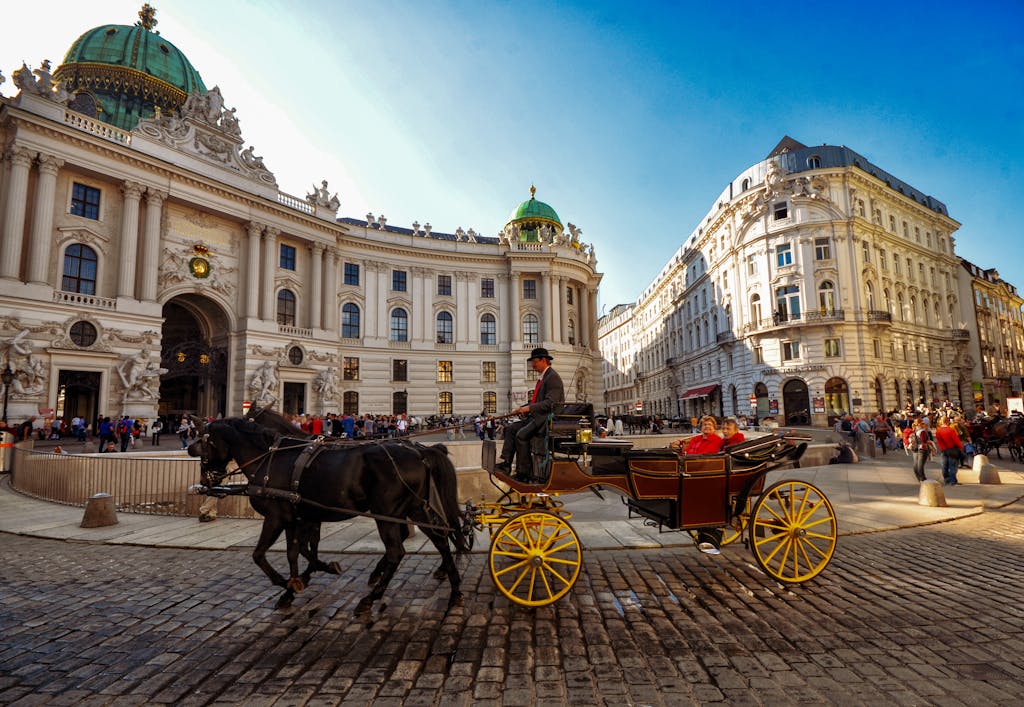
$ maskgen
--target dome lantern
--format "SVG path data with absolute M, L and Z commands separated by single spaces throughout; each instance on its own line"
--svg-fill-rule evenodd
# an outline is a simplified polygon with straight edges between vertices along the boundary
M 506 232 L 510 233 L 515 232 L 520 242 L 534 242 L 549 241 L 563 232 L 563 226 L 555 210 L 549 205 L 536 199 L 536 187 L 531 184 L 530 191 L 531 195 L 530 199 L 521 203 L 510 215 L 505 227 Z

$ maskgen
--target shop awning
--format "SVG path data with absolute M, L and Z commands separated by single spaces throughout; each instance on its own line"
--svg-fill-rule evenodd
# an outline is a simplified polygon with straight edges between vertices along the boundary
M 690 389 L 681 395 L 679 399 L 684 401 L 687 400 L 701 398 L 708 396 L 719 387 L 717 384 L 712 384 Z

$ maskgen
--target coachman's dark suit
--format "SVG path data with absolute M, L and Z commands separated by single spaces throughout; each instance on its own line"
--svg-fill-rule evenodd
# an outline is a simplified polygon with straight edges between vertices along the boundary
M 511 424 L 504 437 L 501 458 L 511 463 L 514 454 L 518 456 L 520 469 L 525 470 L 530 468 L 530 440 L 537 435 L 542 435 L 549 415 L 560 413 L 565 399 L 563 380 L 553 368 L 548 367 L 540 380 L 540 387 L 536 390 L 535 401 L 530 403 L 528 417 Z

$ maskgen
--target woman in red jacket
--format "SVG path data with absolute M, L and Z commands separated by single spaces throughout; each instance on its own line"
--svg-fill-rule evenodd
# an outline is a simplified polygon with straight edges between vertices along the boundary
M 950 426 L 947 417 L 941 416 L 938 421 L 938 426 L 935 432 L 935 441 L 942 455 L 942 469 L 944 485 L 957 486 L 957 472 L 959 464 L 965 455 L 964 446 L 956 429 Z
M 669 446 L 678 453 L 687 455 L 708 454 L 715 454 L 721 451 L 723 444 L 722 438 L 716 433 L 717 425 L 715 418 L 706 415 L 700 422 L 701 434 L 691 437 L 684 450 L 682 439 L 677 440 Z
M 730 417 L 725 419 L 723 423 L 723 448 L 738 444 L 745 441 L 745 436 L 739 431 L 739 427 L 735 418 Z

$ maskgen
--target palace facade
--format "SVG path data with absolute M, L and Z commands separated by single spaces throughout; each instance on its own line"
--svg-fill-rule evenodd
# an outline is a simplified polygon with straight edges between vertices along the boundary
M 787 137 L 764 159 L 740 173 L 717 198 L 706 215 L 635 303 L 614 310 L 599 323 L 604 369 L 608 413 L 632 412 L 637 408 L 667 417 L 712 414 L 774 415 L 784 424 L 827 424 L 843 412 L 870 413 L 921 401 L 971 401 L 975 362 L 969 353 L 971 305 L 959 296 L 965 273 L 954 251 L 954 233 L 959 226 L 941 202 L 882 170 L 848 147 L 824 145 L 810 148 Z
M 152 29 L 156 22 L 147 4 L 136 25 L 104 25 L 83 33 L 51 75 L 49 62 L 12 72 L 17 95 L 0 100 L 0 298 L 0 349 L 8 376 L 9 418 L 15 422 L 33 415 L 83 416 L 197 413 L 210 416 L 239 414 L 247 403 L 275 404 L 286 411 L 432 415 L 501 413 L 522 402 L 533 385 L 526 359 L 533 346 L 549 347 L 570 388 L 569 398 L 597 398 L 601 387 L 596 325 L 598 274 L 594 248 L 579 241 L 579 231 L 533 195 L 517 206 L 496 238 L 469 230 L 438 234 L 428 224 L 397 227 L 381 217 L 338 218 L 340 200 L 326 182 L 303 198 L 283 193 L 263 157 L 244 142 L 234 108 L 228 109 L 218 87 L 209 89 L 181 51 Z

